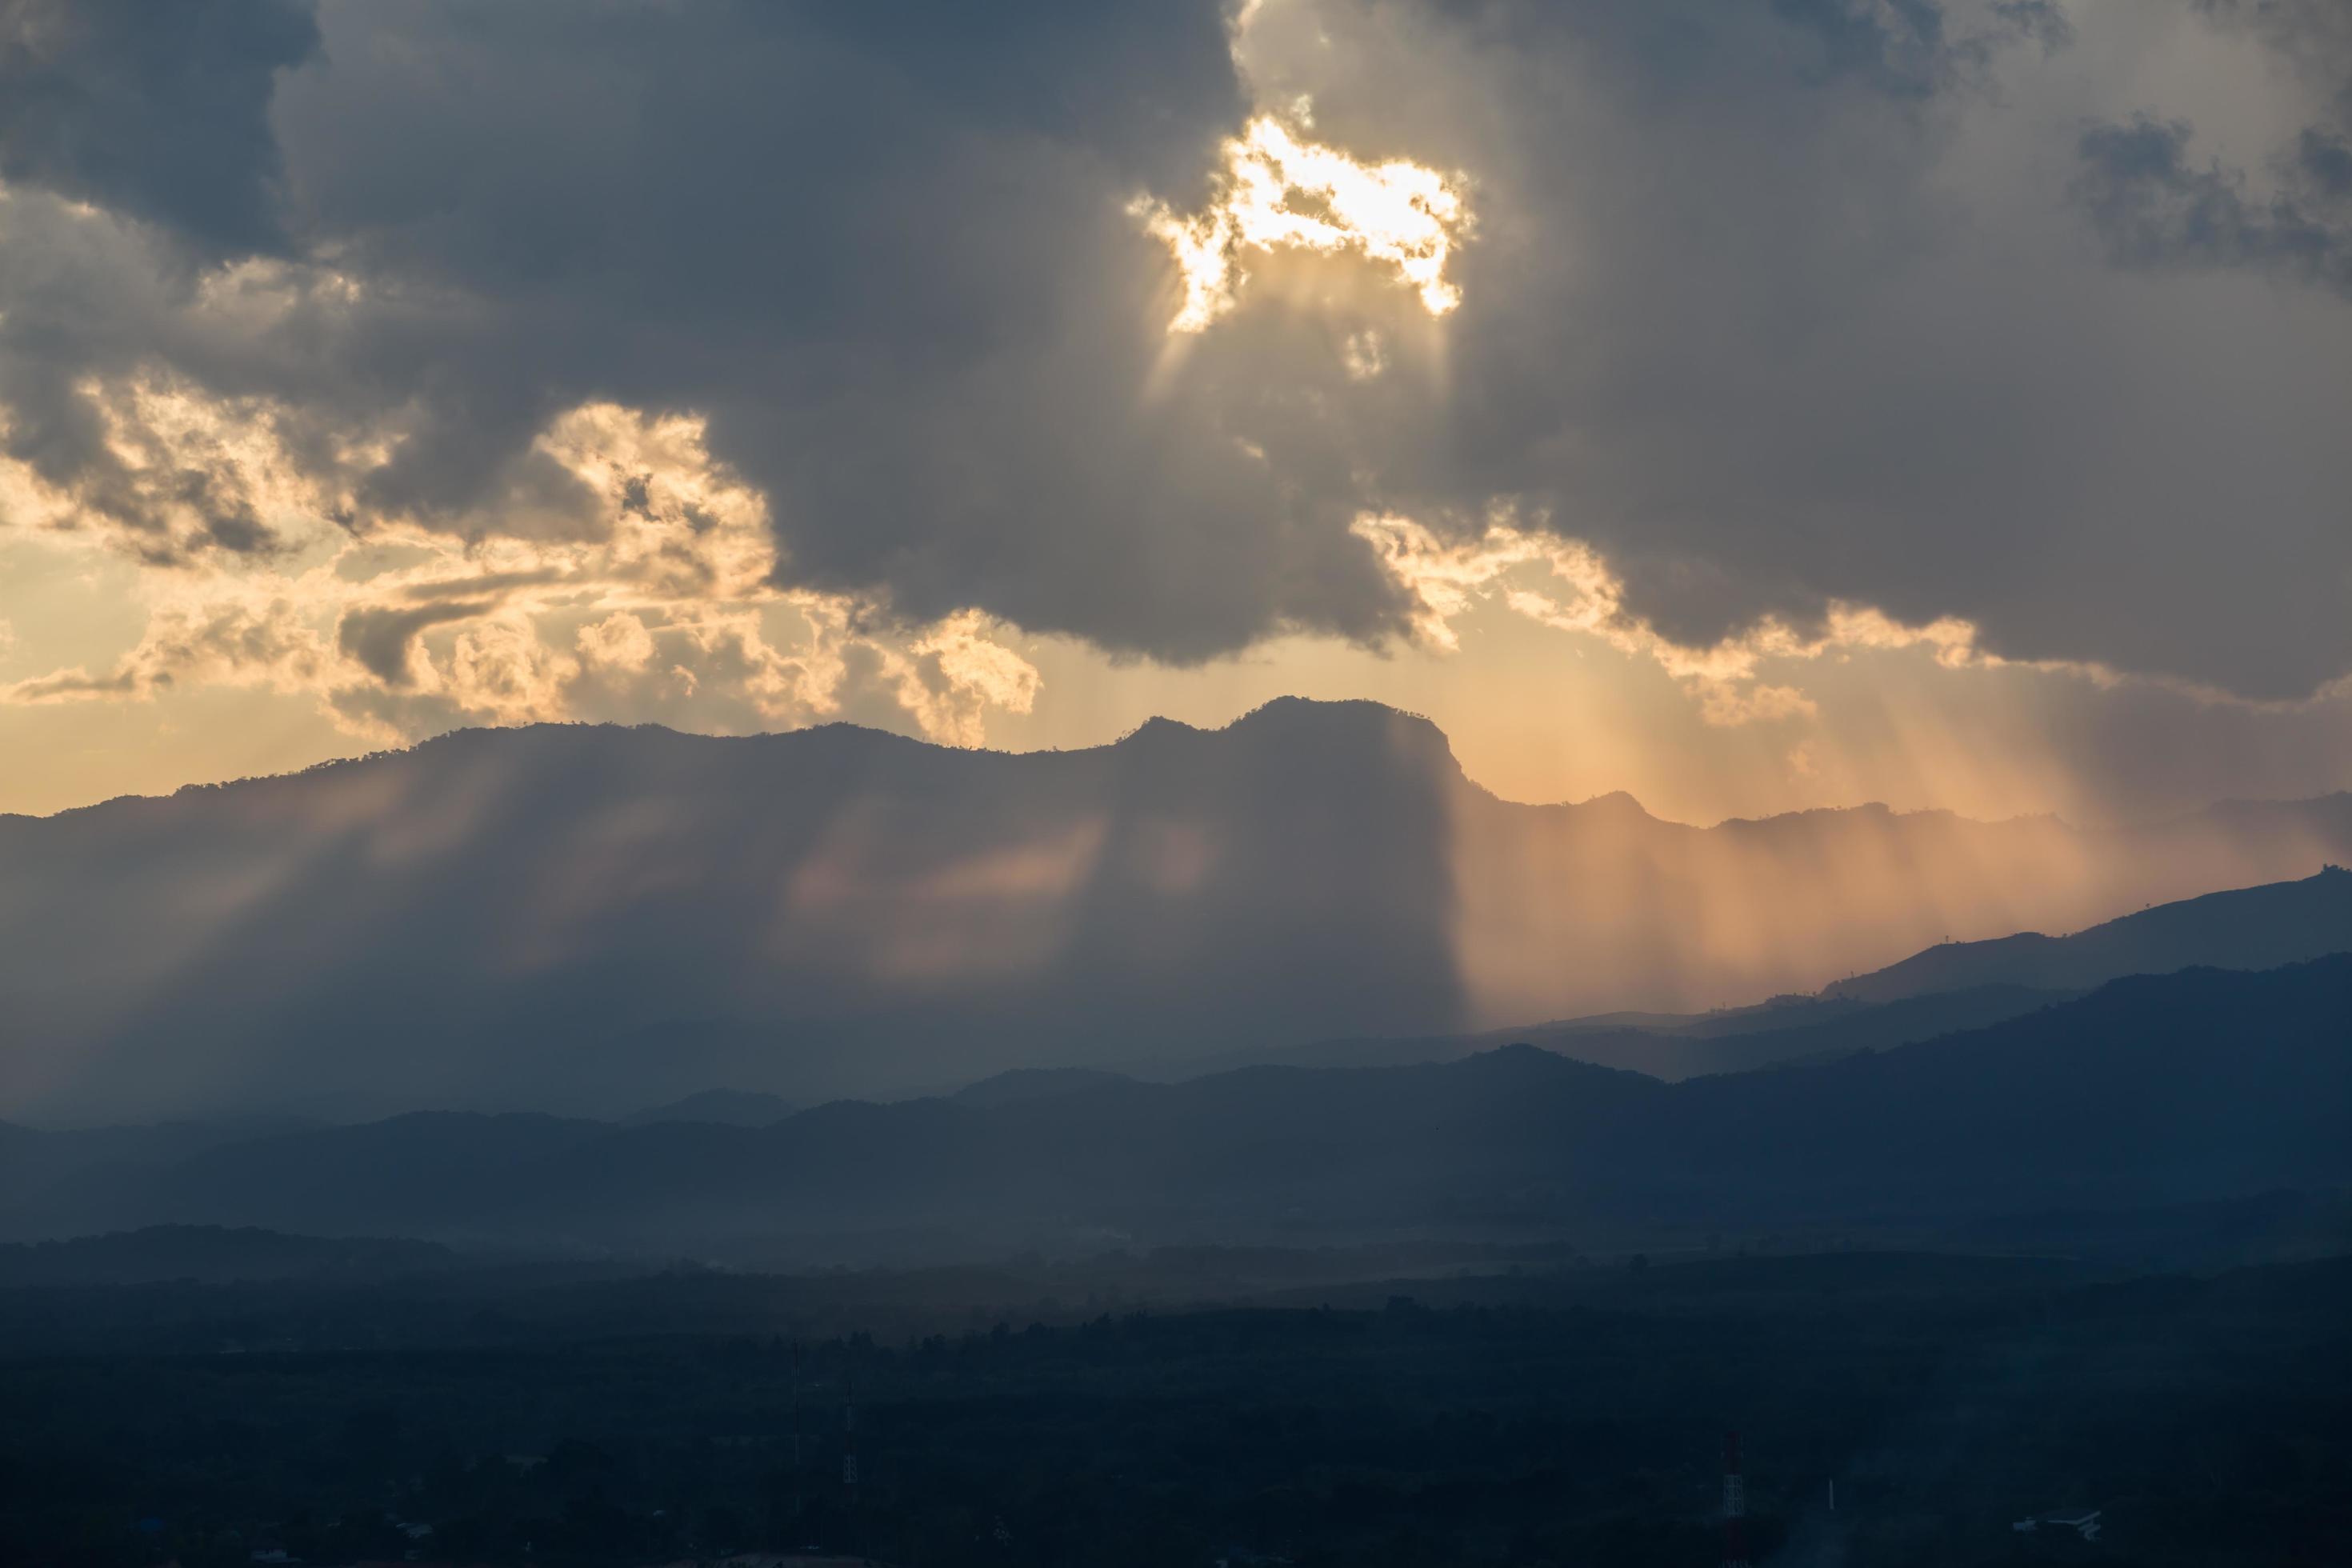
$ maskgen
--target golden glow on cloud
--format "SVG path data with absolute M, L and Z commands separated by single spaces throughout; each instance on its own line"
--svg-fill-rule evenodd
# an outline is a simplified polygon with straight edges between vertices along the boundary
M 1038 690 L 1038 674 L 973 611 L 907 630 L 853 596 L 778 587 L 765 500 L 708 456 L 699 419 L 591 404 L 557 418 L 533 449 L 576 493 L 540 502 L 527 531 L 477 531 L 396 516 L 349 526 L 353 481 L 396 449 L 396 436 L 349 442 L 341 468 L 322 476 L 288 451 L 278 410 L 139 381 L 91 390 L 121 471 L 119 513 L 101 514 L 47 488 L 23 466 L 0 465 L 0 504 L 16 537 L 52 550 L 146 563 L 133 588 L 146 616 L 139 640 L 107 665 L 62 665 L 0 685 L 0 705 L 39 706 L 129 700 L 210 686 L 313 698 L 341 732 L 372 743 L 399 743 L 456 725 L 589 718 L 670 718 L 697 728 L 765 730 L 837 717 L 854 699 L 898 709 L 929 739 L 976 745 L 990 709 L 1025 711 Z M 246 534 L 224 548 L 216 518 L 226 511 Z
M 1599 553 L 1502 506 L 1474 529 L 1438 530 L 1395 512 L 1360 515 L 1353 530 L 1401 593 L 1412 647 L 1390 657 L 1330 639 L 1291 636 L 1198 670 L 1117 661 L 1066 639 L 1029 637 L 971 610 L 908 628 L 852 596 L 779 587 L 766 500 L 709 456 L 699 420 L 593 404 L 552 420 L 530 453 L 578 494 L 458 520 L 359 517 L 352 503 L 366 473 L 397 452 L 398 430 L 352 431 L 323 465 L 267 403 L 207 399 L 152 378 L 91 389 L 121 472 L 116 516 L 0 462 L 0 752 L 15 749 L 0 809 L 53 809 L 120 792 L 293 766 L 462 724 L 570 719 L 656 721 L 714 733 L 779 729 L 845 717 L 961 745 L 1096 745 L 1158 712 L 1217 725 L 1276 694 L 1376 698 L 1433 715 L 1476 779 L 1519 799 L 1549 800 L 1629 787 L 1655 810 L 1694 820 L 1878 797 L 1983 815 L 2113 807 L 2083 792 L 2061 733 L 2086 689 L 2118 679 L 2093 666 L 2013 663 L 1988 654 L 1965 621 L 1906 625 L 1867 606 L 1837 604 L 1805 629 L 1769 621 L 1706 648 L 1675 644 L 1628 608 L 1624 583 Z M 2315 793 L 2341 777 L 2342 745 L 2278 767 L 2270 794 Z M 248 519 L 251 548 L 226 548 L 190 496 Z M 2320 734 L 2352 695 L 2347 680 L 2293 720 Z M 2250 705 L 2179 692 L 2229 735 Z M 2219 773 L 2182 786 L 2219 794 L 2237 786 Z M 1199 849 L 1175 847 L 1169 875 L 1181 877 Z
M 1460 290 L 1444 275 L 1454 246 L 1471 222 L 1460 187 L 1435 171 L 1403 159 L 1366 165 L 1336 147 L 1304 140 L 1273 115 L 1261 113 L 1251 120 L 1241 136 L 1226 141 L 1211 203 L 1198 214 L 1180 214 L 1147 196 L 1129 208 L 1150 233 L 1168 246 L 1184 284 L 1184 301 L 1169 326 L 1171 332 L 1200 332 L 1236 307 L 1250 256 L 1294 248 L 1324 255 L 1356 254 L 1392 270 L 1433 317 L 1444 315 L 1460 304 Z
M 1017 652 L 990 637 L 987 617 L 968 609 L 940 620 L 910 644 L 905 655 L 886 657 L 885 665 L 901 705 L 929 736 L 965 746 L 979 746 L 985 742 L 985 717 L 989 708 L 1024 714 L 1031 710 L 1043 684 L 1038 670 Z M 927 682 L 921 664 L 930 660 L 944 684 Z
M 1483 597 L 1496 596 L 1516 614 L 1544 626 L 1597 637 L 1621 652 L 1652 659 L 1696 700 L 1706 723 L 1725 727 L 1817 715 L 1817 702 L 1796 686 L 1767 683 L 1762 671 L 1769 660 L 1811 660 L 1853 649 L 1897 650 L 1925 647 L 1945 668 L 1995 668 L 2006 662 L 1979 648 L 1975 627 L 1951 616 L 1921 626 L 1905 626 L 1873 607 L 1832 602 L 1817 634 L 1810 637 L 1772 617 L 1707 647 L 1675 643 L 1625 606 L 1623 582 L 1589 545 L 1519 527 L 1507 510 L 1498 510 L 1476 538 L 1450 542 L 1413 520 L 1391 514 L 1362 514 L 1351 528 L 1373 548 L 1388 575 L 1407 595 L 1414 637 L 1426 646 L 1449 652 L 1459 646 L 1453 624 Z M 2067 668 L 2099 681 L 2114 679 L 2104 670 Z

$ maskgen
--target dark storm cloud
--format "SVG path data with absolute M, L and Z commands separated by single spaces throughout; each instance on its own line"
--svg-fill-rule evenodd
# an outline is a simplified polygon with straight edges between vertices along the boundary
M 430 602 L 405 607 L 374 606 L 356 608 L 343 615 L 336 631 L 340 649 L 359 662 L 387 687 L 399 688 L 411 683 L 410 654 L 417 637 L 434 626 L 477 617 L 495 606 L 488 599 L 454 599 Z
M 2037 42 L 2045 52 L 2053 52 L 2074 41 L 2074 30 L 2056 0 L 1994 0 L 1990 9 L 1997 18 L 2018 35 Z
M 2352 65 L 2352 15 L 2336 0 L 2193 0 L 2195 11 L 2220 28 L 2242 30 L 2329 79 L 2338 92 L 2352 92 L 2352 81 L 2341 74 Z
M 345 429 L 393 434 L 391 461 L 349 477 L 354 520 L 400 513 L 458 532 L 572 537 L 601 515 L 534 442 L 557 414 L 593 399 L 705 416 L 710 450 L 767 495 L 789 583 L 873 595 L 918 620 L 968 605 L 1119 652 L 1194 660 L 1291 628 L 1375 640 L 1401 631 L 1407 604 L 1349 523 L 1386 507 L 1469 533 L 1497 497 L 1605 550 L 1639 615 L 1693 643 L 1848 598 L 1917 621 L 1965 616 L 2004 654 L 2097 660 L 2269 695 L 2294 695 L 2352 666 L 2339 478 L 2298 415 L 2334 373 L 2297 362 L 2276 387 L 2196 396 L 2198 337 L 2172 313 L 2102 294 L 2092 259 L 2015 260 L 2078 241 L 2058 189 L 1958 187 L 1945 176 L 1965 124 L 2000 123 L 2003 72 L 2066 43 L 2066 15 L 2036 0 L 1266 0 L 1237 71 L 1222 5 L 471 4 L 349 2 L 298 10 L 225 6 L 170 59 L 110 22 L 76 33 L 75 81 L 157 85 L 62 99 L 89 128 L 16 152 L 0 271 L 0 385 L 13 452 L 103 506 L 111 459 L 82 380 L 161 368 L 217 395 L 276 399 L 282 441 L 331 468 Z M 1433 326 L 1406 292 L 1357 262 L 1266 258 L 1232 316 L 1175 342 L 1171 260 L 1127 209 L 1142 194 L 1188 212 L 1208 193 L 1220 143 L 1258 110 L 1305 100 L 1318 140 L 1466 174 L 1477 229 L 1454 258 L 1463 307 Z M 287 256 L 297 264 L 249 285 L 272 301 L 243 315 L 173 279 L 171 249 Z M 2167 178 L 2201 197 L 2180 148 L 2133 147 L 2155 172 L 2115 185 L 2113 203 L 2164 230 Z M 2339 150 L 2317 118 L 2301 177 L 2326 195 Z M 94 229 L 37 192 L 89 199 L 145 226 Z M 2233 246 L 2283 246 L 2269 210 L 2239 214 Z M 1371 331 L 1385 344 L 1381 374 L 1350 374 L 1348 343 Z M 374 661 L 396 668 L 400 639 L 360 628 Z
M 2198 0 L 2197 10 L 2217 27 L 2251 36 L 2272 48 L 2317 89 L 2324 118 L 2305 127 L 2272 159 L 2272 193 L 2254 195 L 2246 172 L 2191 155 L 2192 125 L 2185 120 L 2140 116 L 2127 123 L 2096 124 L 2084 133 L 2079 150 L 2084 169 L 2071 193 L 2093 219 L 2116 263 L 2133 268 L 2255 268 L 2352 297 L 2352 8 L 2336 0 Z
M 2251 267 L 2265 268 L 2352 297 L 2352 148 L 2317 130 L 2305 130 L 2285 169 L 2289 188 L 2264 199 L 2250 195 L 2244 174 L 2191 159 L 2189 123 L 2141 118 L 2127 124 L 2097 125 L 2084 132 L 2079 147 L 2083 169 L 2071 188 L 2118 264 L 2131 268 Z
M 39 185 L 164 226 L 211 255 L 276 249 L 282 241 L 276 204 L 278 158 L 267 112 L 274 74 L 311 56 L 320 41 L 307 0 L 179 0 L 162 5 L 136 0 L 5 0 L 0 6 L 0 179 Z
M 1407 7 L 1374 7 L 1344 50 L 1344 87 L 1318 97 L 1318 122 L 1341 142 L 1405 147 L 1477 173 L 1481 233 L 1462 257 L 1463 309 L 1451 327 L 1449 395 L 1427 439 L 1407 420 L 1384 449 L 1400 508 L 1423 510 L 1466 493 L 1514 492 L 1548 507 L 1558 530 L 1597 542 L 1628 581 L 1628 605 L 1677 639 L 1704 643 L 1768 614 L 1804 626 L 1832 598 L 1875 605 L 1914 624 L 1960 615 L 2002 656 L 2097 662 L 2269 697 L 2300 697 L 2352 666 L 2352 537 L 2342 506 L 2352 467 L 2314 411 L 2351 394 L 2345 321 L 2289 319 L 2260 286 L 2180 301 L 2119 290 L 2083 250 L 2058 179 L 2010 107 L 2055 37 L 2013 11 L 1856 5 L 1851 29 L 1796 26 L 1765 7 L 1496 5 L 1464 11 L 1467 26 L 1433 27 Z M 1301 46 L 1297 79 L 1333 69 Z
M 1056 5 L 990 11 L 879 6 L 610 8 L 583 16 L 528 6 L 330 10 L 331 69 L 290 80 L 278 103 L 301 219 L 365 276 L 425 281 L 448 292 L 448 313 L 354 345 L 358 362 L 428 386 L 405 445 L 362 494 L 377 508 L 453 514 L 478 508 L 553 413 L 592 397 L 703 413 L 713 449 L 768 493 L 793 582 L 830 589 L 878 590 L 918 619 L 975 603 L 1035 628 L 1073 630 L 1116 647 L 1193 656 L 1234 647 L 1291 614 L 1370 634 L 1386 589 L 1345 536 L 1343 506 L 1287 497 L 1197 388 L 1145 415 L 1138 402 L 1162 346 L 1164 259 L 1123 209 L 1140 189 L 1192 193 L 1244 110 L 1216 5 L 1141 7 Z M 1331 612 L 1311 610 L 1326 581 L 1349 585 Z

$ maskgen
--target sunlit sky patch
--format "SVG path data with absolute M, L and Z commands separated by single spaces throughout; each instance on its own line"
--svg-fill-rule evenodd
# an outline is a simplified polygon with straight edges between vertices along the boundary
M 1184 301 L 1170 323 L 1171 332 L 1198 332 L 1232 310 L 1247 279 L 1251 256 L 1291 248 L 1328 255 L 1356 254 L 1392 271 L 1432 316 L 1443 316 L 1459 305 L 1460 290 L 1445 275 L 1454 243 L 1469 229 L 1470 216 L 1457 182 L 1402 158 L 1367 165 L 1337 148 L 1305 140 L 1276 117 L 1262 112 L 1222 148 L 1223 161 L 1210 204 L 1201 212 L 1180 215 L 1150 198 L 1139 198 L 1132 209 L 1150 233 L 1167 244 L 1182 277 Z

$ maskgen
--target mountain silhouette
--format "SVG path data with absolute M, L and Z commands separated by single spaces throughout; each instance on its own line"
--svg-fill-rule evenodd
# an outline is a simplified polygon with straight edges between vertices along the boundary
M 416 1115 L 361 1126 L 282 1131 L 167 1161 L 81 1169 L 0 1212 L 10 1233 L 38 1237 L 163 1224 L 253 1226 L 324 1236 L 415 1235 L 445 1241 L 583 1247 L 655 1256 L 858 1237 L 925 1237 L 935 1250 L 1129 1236 L 1151 1241 L 1423 1234 L 1512 1225 L 1963 1223 L 1989 1213 L 2205 1203 L 2289 1188 L 2324 1192 L 2352 1182 L 2351 953 L 2259 973 L 2201 969 L 2119 980 L 2086 996 L 1980 1029 L 1827 1063 L 1665 1083 L 1519 1045 L 1449 1062 L 1386 1068 L 1252 1068 L 1170 1085 L 1114 1079 L 998 1104 L 835 1101 L 761 1129 L 675 1122 L 633 1129 L 540 1117 Z
M 2058 940 L 2030 933 L 1978 942 L 1939 944 L 1877 972 L 1832 983 L 1816 995 L 1778 995 L 1765 1003 L 1695 1014 L 1618 1013 L 1466 1035 L 1338 1039 L 1156 1066 L 1154 1076 L 1181 1079 L 1246 1065 L 1386 1066 L 1453 1059 L 1507 1044 L 1533 1044 L 1579 1060 L 1634 1070 L 1670 1080 L 1893 1047 L 1989 1025 L 2065 1001 L 2114 978 L 2193 967 L 2266 969 L 2352 949 L 2352 872 L 2332 866 L 2307 879 L 2223 892 L 2156 907 Z
M 719 1089 L 699 1091 L 663 1104 L 646 1108 L 620 1119 L 624 1125 L 641 1126 L 669 1122 L 712 1123 L 753 1127 L 770 1125 L 789 1116 L 794 1108 L 774 1095 L 753 1091 Z
M 1827 998 L 1884 1003 L 1979 986 L 2010 985 L 2052 991 L 2084 990 L 2127 974 L 2158 973 L 2192 965 L 2242 969 L 2265 969 L 2352 948 L 2352 871 L 2332 865 L 2300 881 L 2217 892 L 2138 911 L 2061 938 L 2029 931 L 1994 940 L 1938 945 L 1879 971 L 1831 984 L 1822 993 Z
M 979 1080 L 958 1090 L 953 1097 L 961 1104 L 983 1107 L 1000 1106 L 1054 1097 L 1120 1080 L 1123 1075 L 1090 1068 L 1015 1068 Z
M 1990 984 L 1872 1005 L 1812 996 L 1786 996 L 1763 1005 L 1693 1014 L 1616 1014 L 1462 1035 L 1348 1038 L 1151 1065 L 1141 1076 L 1175 1081 L 1253 1065 L 1333 1068 L 1399 1066 L 1454 1060 L 1515 1044 L 1531 1046 L 1591 1064 L 1631 1070 L 1669 1081 L 1893 1047 L 1990 1024 L 2071 999 L 2075 993 Z
M 0 825 L 0 1115 L 66 1124 L 266 1110 L 531 1110 L 606 1119 L 723 1084 L 801 1103 L 973 1080 L 1013 1067 L 1133 1065 L 1333 1037 L 1453 1034 L 1617 1007 L 1685 1010 L 1818 985 L 1940 940 L 2081 925 L 2148 901 L 2309 870 L 2352 842 L 2352 797 L 2245 807 L 2137 830 L 2082 830 L 2048 817 L 1992 824 L 1870 806 L 1696 827 L 1655 820 L 1625 796 L 1542 807 L 1502 802 L 1465 779 L 1434 725 L 1373 704 L 1280 700 L 1213 732 L 1156 720 L 1112 746 L 1014 755 L 939 747 L 845 725 L 733 740 L 588 725 L 455 732 L 400 752 Z

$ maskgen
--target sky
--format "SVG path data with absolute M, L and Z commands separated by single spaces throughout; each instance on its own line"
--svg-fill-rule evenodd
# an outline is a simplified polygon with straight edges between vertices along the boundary
M 1631 792 L 1659 815 L 1700 822 L 1859 801 L 2108 821 L 2352 787 L 2352 8 L 2332 0 L 1169 0 L 1165 4 L 458 0 L 0 0 L 0 811 L 39 812 L 398 746 L 457 726 L 582 719 L 738 733 L 846 720 L 965 746 L 1098 745 L 1156 714 L 1217 725 L 1278 694 L 1374 698 L 1436 720 L 1474 779 L 1521 801 Z

